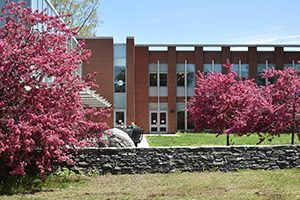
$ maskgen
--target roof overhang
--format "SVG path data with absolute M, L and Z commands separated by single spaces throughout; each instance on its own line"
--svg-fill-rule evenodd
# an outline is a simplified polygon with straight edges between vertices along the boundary
M 81 98 L 84 105 L 90 107 L 102 107 L 102 108 L 106 107 L 110 107 L 111 105 L 110 103 L 98 94 L 93 90 L 91 90 L 88 88 L 87 88 L 80 92 L 80 94 Z

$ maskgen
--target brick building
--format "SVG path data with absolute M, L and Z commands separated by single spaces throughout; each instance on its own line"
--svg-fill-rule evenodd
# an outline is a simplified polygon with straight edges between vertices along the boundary
M 261 78 L 260 74 L 266 68 L 273 67 L 279 69 L 287 66 L 291 66 L 300 69 L 300 65 L 296 62 L 300 59 L 300 46 L 294 45 L 167 45 L 159 45 L 135 44 L 134 38 L 128 37 L 125 44 L 115 44 L 112 37 L 97 37 L 93 38 L 79 38 L 85 40 L 88 49 L 91 49 L 92 53 L 89 63 L 83 66 L 83 73 L 99 72 L 95 81 L 101 86 L 95 90 L 114 105 L 112 115 L 108 122 L 110 126 L 117 126 L 123 123 L 128 125 L 133 121 L 138 125 L 144 128 L 146 133 L 173 133 L 179 130 L 188 130 L 193 126 L 189 123 L 188 114 L 185 110 L 187 100 L 192 96 L 195 84 L 195 75 L 198 70 L 205 73 L 212 71 L 226 73 L 222 65 L 228 58 L 234 65 L 234 69 L 240 77 L 248 77 L 255 80 L 260 84 L 264 84 L 268 81 Z

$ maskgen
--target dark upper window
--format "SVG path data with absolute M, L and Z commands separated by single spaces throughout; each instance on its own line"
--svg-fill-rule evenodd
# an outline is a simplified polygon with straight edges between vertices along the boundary
M 165 73 L 160 73 L 160 86 L 167 86 L 167 74 Z
M 178 72 L 177 75 L 177 86 L 184 86 L 185 82 L 184 84 L 185 80 L 185 76 L 184 72 Z
M 150 73 L 150 86 L 153 86 L 151 87 L 156 86 L 157 86 L 157 74 L 155 73 Z
M 157 87 L 157 77 L 158 79 L 157 74 L 155 73 L 150 73 L 149 76 L 150 82 L 150 86 L 153 87 Z M 167 74 L 165 73 L 160 73 L 160 77 L 159 78 L 160 78 L 159 82 L 160 86 L 167 86 Z

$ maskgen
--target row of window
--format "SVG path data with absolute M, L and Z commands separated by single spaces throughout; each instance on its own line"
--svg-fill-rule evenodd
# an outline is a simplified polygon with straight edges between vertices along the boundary
M 126 45 L 124 44 L 115 44 L 114 47 L 114 100 L 115 108 L 121 110 L 126 110 Z M 123 112 L 119 112 L 115 114 L 118 115 Z M 119 118 L 117 115 L 115 119 Z

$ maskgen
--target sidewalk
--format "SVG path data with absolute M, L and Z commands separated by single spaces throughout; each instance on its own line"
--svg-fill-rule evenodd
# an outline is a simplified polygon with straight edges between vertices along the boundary
M 141 142 L 139 143 L 137 147 L 140 148 L 149 148 L 149 145 L 146 139 L 146 137 L 143 133 L 143 138 Z

